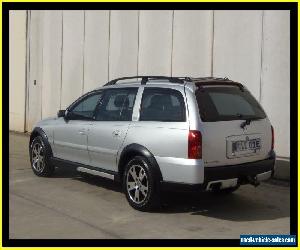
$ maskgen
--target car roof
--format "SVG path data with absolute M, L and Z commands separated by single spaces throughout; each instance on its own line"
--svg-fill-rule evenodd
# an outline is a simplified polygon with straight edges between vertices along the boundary
M 129 81 L 117 83 L 113 85 L 105 85 L 98 88 L 96 90 L 102 89 L 113 88 L 117 88 L 132 87 L 136 87 L 143 86 L 142 82 L 138 80 L 136 81 Z M 172 85 L 183 86 L 185 85 L 181 83 L 171 82 L 170 82 L 166 80 L 151 80 L 147 82 L 147 85 L 166 85 L 168 86 Z
M 109 88 L 116 88 L 133 87 L 137 87 L 143 85 L 164 85 L 168 86 L 172 85 L 172 86 L 176 85 L 183 86 L 194 86 L 198 87 L 206 85 L 232 85 L 237 86 L 241 88 L 245 87 L 240 83 L 232 81 L 227 78 L 215 77 L 177 77 L 155 76 L 136 76 L 134 77 L 126 77 L 114 79 L 110 81 L 105 85 L 95 89 L 96 90 L 104 89 Z M 137 78 L 141 78 L 141 80 L 137 80 Z

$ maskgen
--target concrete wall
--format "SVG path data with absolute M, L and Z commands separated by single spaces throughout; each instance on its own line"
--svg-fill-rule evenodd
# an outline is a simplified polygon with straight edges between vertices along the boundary
M 25 119 L 25 110 L 26 70 L 26 11 L 9 11 L 9 24 L 10 22 L 9 31 L 9 86 L 9 129 L 17 131 L 24 131 Z M 2 84 L 8 84 L 7 82 Z
M 21 72 L 10 79 L 10 95 L 14 96 L 10 104 L 10 130 L 24 131 L 25 95 L 27 98 L 27 120 L 26 127 L 29 131 L 37 120 L 56 114 L 58 109 L 67 107 L 71 102 L 84 93 L 105 83 L 110 79 L 122 76 L 145 74 L 185 76 L 226 76 L 245 84 L 265 108 L 275 129 L 276 137 L 275 147 L 279 156 L 288 157 L 290 144 L 289 137 L 289 69 L 289 11 L 165 11 L 28 11 L 29 52 L 27 59 L 31 62 L 28 68 L 28 93 L 25 94 L 25 12 L 14 12 L 11 16 L 10 37 L 15 37 L 11 42 L 11 70 Z M 16 87 L 21 90 L 15 92 Z
M 263 18 L 264 25 L 263 28 L 263 41 L 262 60 L 261 83 L 261 102 L 273 124 L 276 135 L 276 149 L 279 156 L 290 156 L 290 132 L 289 128 L 290 124 L 290 88 L 287 83 L 290 83 L 290 30 L 289 11 L 265 11 Z
M 229 79 L 233 79 L 245 84 L 254 96 L 259 100 L 260 92 L 261 58 L 262 32 L 262 11 L 215 11 L 214 16 L 215 23 L 214 34 L 213 63 L 213 75 L 218 75 L 222 76 L 226 75 Z
M 196 77 L 199 76 L 211 76 L 212 70 L 212 59 L 213 37 L 213 11 L 175 11 L 173 21 L 173 38 L 172 61 L 172 65 L 171 70 L 173 75 L 183 76 L 187 75 Z

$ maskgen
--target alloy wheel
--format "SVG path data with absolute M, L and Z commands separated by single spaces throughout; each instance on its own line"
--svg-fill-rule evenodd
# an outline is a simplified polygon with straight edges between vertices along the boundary
M 39 142 L 37 142 L 33 145 L 32 150 L 32 166 L 34 169 L 35 170 L 40 173 L 41 172 L 43 171 L 45 164 L 44 149 L 41 143 Z
M 147 174 L 145 170 L 139 165 L 132 165 L 127 173 L 126 180 L 126 188 L 130 198 L 134 203 L 139 204 L 143 202 L 144 202 L 147 197 L 149 184 Z

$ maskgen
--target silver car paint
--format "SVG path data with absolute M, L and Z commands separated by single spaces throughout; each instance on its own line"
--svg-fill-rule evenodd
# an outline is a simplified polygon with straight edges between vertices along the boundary
M 62 118 L 59 118 L 53 130 L 53 141 L 54 141 L 52 149 L 55 157 L 84 164 L 89 164 L 90 160 L 89 159 L 89 155 L 87 149 L 87 135 L 90 122 L 86 121 L 72 120 L 66 121 Z
M 193 109 L 194 105 L 192 101 L 188 103 L 189 98 L 185 98 L 185 89 L 183 85 L 173 84 L 150 83 L 140 89 L 151 87 L 170 88 L 180 91 L 185 100 L 186 112 L 186 122 L 164 122 L 142 121 L 137 121 L 139 118 L 140 103 L 142 91 L 140 92 L 134 109 L 133 116 L 137 118 L 137 120 L 132 122 L 128 130 L 128 132 L 121 150 L 126 146 L 132 143 L 140 144 L 147 148 L 154 156 L 160 168 L 164 180 L 167 181 L 177 182 L 193 184 L 198 183 L 202 183 L 204 179 L 204 175 L 203 160 L 198 160 L 188 159 L 187 155 L 188 143 L 188 133 L 191 126 L 190 120 L 196 120 L 198 117 L 194 115 Z M 190 108 L 192 112 L 188 112 Z
M 241 120 L 230 121 L 210 122 L 206 122 L 202 124 L 203 130 L 202 138 L 203 140 L 203 153 L 204 163 L 205 167 L 208 167 L 224 165 L 232 165 L 261 160 L 266 159 L 271 149 L 271 126 L 268 119 L 264 119 L 251 122 L 250 124 L 243 129 L 240 126 L 243 121 Z M 244 141 L 246 137 L 253 138 L 260 138 L 262 143 L 261 149 L 254 154 L 246 156 L 236 157 L 232 158 L 229 156 L 227 151 L 230 147 L 226 144 L 232 140 L 238 140 L 238 138 Z
M 106 86 L 100 89 L 130 87 L 139 87 L 133 109 L 132 121 L 126 122 L 71 121 L 67 122 L 62 118 L 58 118 L 46 119 L 37 123 L 36 127 L 41 127 L 47 135 L 55 157 L 73 161 L 109 170 L 117 171 L 117 167 L 120 155 L 123 149 L 128 145 L 132 143 L 137 143 L 142 145 L 148 149 L 154 156 L 162 172 L 163 180 L 190 184 L 203 183 L 204 179 L 204 167 L 209 167 L 222 165 L 237 164 L 259 160 L 267 158 L 269 152 L 271 147 L 271 134 L 270 123 L 268 119 L 253 122 L 244 130 L 240 128 L 241 121 L 215 122 L 202 122 L 200 117 L 197 103 L 194 95 L 195 87 L 193 83 L 179 84 L 172 84 L 161 81 L 150 81 L 146 87 L 154 87 L 171 88 L 180 91 L 184 98 L 186 107 L 186 122 L 161 122 L 139 121 L 140 105 L 144 86 L 141 86 L 139 82 L 131 82 L 110 86 Z M 226 143 L 232 136 L 245 136 L 249 134 L 259 134 L 262 140 L 262 149 L 256 154 L 251 156 L 234 158 L 227 158 Z M 203 143 L 203 158 L 198 160 L 188 159 L 187 154 L 188 130 L 197 130 L 201 131 Z M 83 129 L 85 130 L 83 134 L 79 132 Z
M 100 168 L 114 171 L 118 171 L 117 163 L 116 161 L 117 155 L 126 135 L 130 122 L 126 121 L 117 121 L 119 122 L 111 121 L 94 121 L 90 127 L 88 134 L 88 141 L 87 146 L 90 157 L 90 161 L 89 165 Z

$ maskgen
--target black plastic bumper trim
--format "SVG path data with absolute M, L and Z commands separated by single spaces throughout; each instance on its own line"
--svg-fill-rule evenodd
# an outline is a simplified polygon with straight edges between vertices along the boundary
M 205 189 L 205 185 L 203 184 L 194 184 L 180 183 L 176 182 L 162 181 L 160 186 L 162 190 L 167 191 L 171 191 L 188 192 L 204 190 Z
M 263 160 L 252 162 L 235 165 L 220 166 L 214 167 L 208 167 L 204 168 L 204 178 L 205 182 L 227 179 L 235 178 L 239 178 L 239 179 L 243 178 L 247 176 L 255 176 L 255 175 L 269 171 L 273 171 L 274 170 L 275 160 L 275 154 L 273 154 L 270 158 Z

